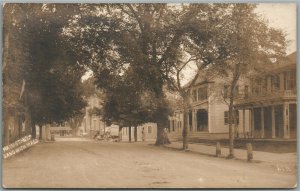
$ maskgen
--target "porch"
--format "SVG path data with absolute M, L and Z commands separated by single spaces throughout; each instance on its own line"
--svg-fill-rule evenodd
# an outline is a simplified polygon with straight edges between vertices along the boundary
M 239 133 L 238 137 L 244 138 L 248 138 L 279 139 L 297 139 L 297 106 L 296 102 L 269 103 L 266 103 L 258 105 L 246 106 L 241 106 L 236 109 L 242 110 L 243 116 L 243 131 Z M 249 118 L 250 131 L 248 134 L 244 131 L 245 127 L 245 111 L 248 110 L 249 115 L 248 120 Z

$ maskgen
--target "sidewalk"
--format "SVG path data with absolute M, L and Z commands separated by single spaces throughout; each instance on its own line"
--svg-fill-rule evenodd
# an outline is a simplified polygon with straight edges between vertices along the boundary
M 294 167 L 297 163 L 297 153 L 274 153 L 258 151 L 253 151 L 253 161 L 256 162 L 263 162 L 270 163 L 274 165 L 280 166 L 284 165 L 285 166 Z M 190 143 L 188 147 L 188 151 L 205 155 L 214 156 L 215 156 L 216 152 L 216 148 L 215 146 L 211 146 L 200 143 Z M 247 150 L 239 149 L 234 149 L 235 158 L 238 159 L 246 161 L 247 159 Z M 167 145 L 165 145 L 165 147 L 175 149 L 182 149 L 182 142 L 172 142 L 171 144 Z M 222 159 L 227 157 L 229 153 L 229 149 L 221 146 L 221 155 Z

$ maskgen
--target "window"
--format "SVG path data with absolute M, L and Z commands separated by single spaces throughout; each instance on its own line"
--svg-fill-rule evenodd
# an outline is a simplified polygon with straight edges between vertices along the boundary
M 236 121 L 236 125 L 240 124 L 239 123 L 239 112 L 240 111 L 236 110 L 235 109 L 234 114 L 235 119 L 232 119 Z
M 198 88 L 198 100 L 203 100 L 207 99 L 207 87 L 202 87 L 204 88 Z
M 275 75 L 271 77 L 271 91 L 275 91 L 280 89 L 280 79 L 279 75 Z
M 193 97 L 193 102 L 196 102 L 197 100 L 197 90 L 196 89 L 192 91 L 194 92 L 192 93 Z
M 96 126 L 96 119 L 94 119 L 93 122 L 93 129 L 96 130 L 97 129 Z
M 234 96 L 238 96 L 239 94 L 239 86 L 237 84 L 234 89 Z
M 296 89 L 296 72 L 294 71 L 288 71 L 290 72 L 286 72 L 286 90 L 292 90 Z
M 229 86 L 227 85 L 225 85 L 224 88 L 224 98 L 228 98 L 228 90 Z
M 255 78 L 257 79 L 253 80 L 252 85 L 252 93 L 255 95 L 260 95 L 262 87 L 262 79 L 260 78 Z
M 240 111 L 236 110 L 234 112 L 233 120 L 232 118 L 233 121 L 236 120 L 236 125 L 240 124 L 239 123 L 239 112 Z M 227 125 L 229 124 L 229 111 L 224 111 L 224 124 Z
M 224 124 L 227 125 L 229 120 L 229 113 L 230 112 L 226 111 L 224 113 Z
M 244 88 L 244 92 L 245 98 L 248 98 L 249 94 L 249 89 L 248 91 L 249 87 L 246 85 Z
M 151 134 L 152 132 L 152 127 L 150 126 L 148 126 L 148 134 Z
M 268 92 L 267 91 L 267 77 L 263 77 L 265 78 L 262 78 L 262 88 L 261 86 L 262 93 Z

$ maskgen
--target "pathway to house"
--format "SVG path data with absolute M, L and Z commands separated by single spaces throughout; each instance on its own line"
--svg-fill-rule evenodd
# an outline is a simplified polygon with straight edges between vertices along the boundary
M 3 161 L 2 183 L 4 187 L 9 188 L 227 188 L 253 188 L 262 187 L 267 188 L 290 187 L 294 187 L 296 183 L 296 168 L 283 171 L 272 165 L 265 162 L 257 162 L 249 163 L 243 160 L 228 160 L 224 158 L 218 158 L 192 151 L 186 152 L 176 149 L 181 143 L 173 143 L 167 147 L 176 148 L 157 147 L 150 143 L 125 143 L 88 141 L 85 139 L 76 138 L 76 139 L 66 141 L 60 140 L 55 142 L 43 143 L 39 143 L 28 150 L 23 152 Z M 295 161 L 292 156 L 290 160 L 285 161 L 296 166 Z M 291 156 L 283 153 L 280 160 L 286 156 Z M 190 145 L 191 150 L 195 147 Z

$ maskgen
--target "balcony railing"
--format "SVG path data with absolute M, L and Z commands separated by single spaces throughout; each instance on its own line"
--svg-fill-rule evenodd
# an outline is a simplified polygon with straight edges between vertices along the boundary
M 236 104 L 241 104 L 253 102 L 268 100 L 279 99 L 277 98 L 288 99 L 295 98 L 296 100 L 297 95 L 297 91 L 295 90 L 277 90 L 275 91 L 266 91 L 258 93 L 246 94 L 239 94 L 238 98 L 236 100 Z

